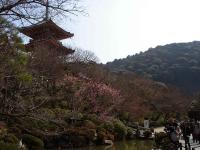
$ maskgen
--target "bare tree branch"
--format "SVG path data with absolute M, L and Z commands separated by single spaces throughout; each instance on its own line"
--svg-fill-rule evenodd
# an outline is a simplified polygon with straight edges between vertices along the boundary
M 93 62 L 97 63 L 99 62 L 99 58 L 92 52 L 87 50 L 75 49 L 75 52 L 71 55 L 67 56 L 67 61 L 74 62 L 81 62 L 88 63 Z
M 0 16 L 2 16 L 9 20 L 14 21 L 19 21 L 31 24 L 33 24 L 46 18 L 46 10 L 48 7 L 49 12 L 48 14 L 51 19 L 52 17 L 52 19 L 57 16 L 65 16 L 71 15 L 86 14 L 84 9 L 80 6 L 79 7 L 80 1 L 81 0 L 49 0 L 47 4 L 44 0 L 19 0 L 15 1 L 11 0 L 1 0 L 0 3 Z

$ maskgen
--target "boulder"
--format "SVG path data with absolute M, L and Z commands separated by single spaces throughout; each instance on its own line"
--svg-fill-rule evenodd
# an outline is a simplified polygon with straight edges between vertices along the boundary
M 113 145 L 113 141 L 111 140 L 104 140 L 105 145 Z

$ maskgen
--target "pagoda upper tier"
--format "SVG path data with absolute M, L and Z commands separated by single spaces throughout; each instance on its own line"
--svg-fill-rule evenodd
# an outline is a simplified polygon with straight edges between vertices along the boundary
M 58 55 L 66 55 L 70 54 L 74 52 L 73 50 L 62 45 L 63 44 L 59 41 L 61 40 L 73 37 L 75 35 L 71 33 L 64 30 L 58 26 L 51 20 L 45 20 L 41 22 L 27 27 L 23 27 L 19 29 L 20 32 L 31 38 L 32 38 L 28 44 L 26 44 L 26 47 L 27 51 L 33 51 L 38 49 L 38 46 L 45 46 L 49 51 L 54 52 L 52 51 L 57 52 Z
M 35 40 L 37 39 L 41 39 L 54 38 L 56 40 L 61 40 L 73 37 L 75 35 L 71 33 L 64 30 L 58 26 L 51 20 L 46 20 L 48 21 L 43 21 L 37 24 L 26 27 L 23 27 L 19 29 L 20 31 L 21 32 L 26 35 Z

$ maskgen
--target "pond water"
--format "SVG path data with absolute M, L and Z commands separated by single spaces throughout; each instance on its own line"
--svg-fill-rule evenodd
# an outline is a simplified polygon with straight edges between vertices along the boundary
M 150 140 L 143 141 L 139 140 L 136 140 L 132 141 L 127 141 L 121 142 L 117 142 L 112 146 L 102 146 L 92 147 L 88 147 L 77 149 L 76 150 L 152 150 L 153 148 L 154 142 Z M 74 150 L 76 149 L 72 149 Z
M 76 149 L 69 149 L 72 150 L 152 150 L 154 147 L 154 141 L 152 140 L 144 140 L 146 141 L 140 140 L 129 140 L 131 141 L 115 142 L 113 146 L 99 146 L 91 147 L 87 147 Z M 158 133 L 160 132 L 164 132 L 164 127 L 157 127 L 159 128 L 154 128 L 154 132 Z

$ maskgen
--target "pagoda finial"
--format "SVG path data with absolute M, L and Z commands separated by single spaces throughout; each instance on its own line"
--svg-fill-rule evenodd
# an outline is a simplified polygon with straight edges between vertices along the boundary
M 45 20 L 47 21 L 49 18 L 49 0 L 45 0 L 46 5 L 45 3 L 46 7 L 46 11 Z

